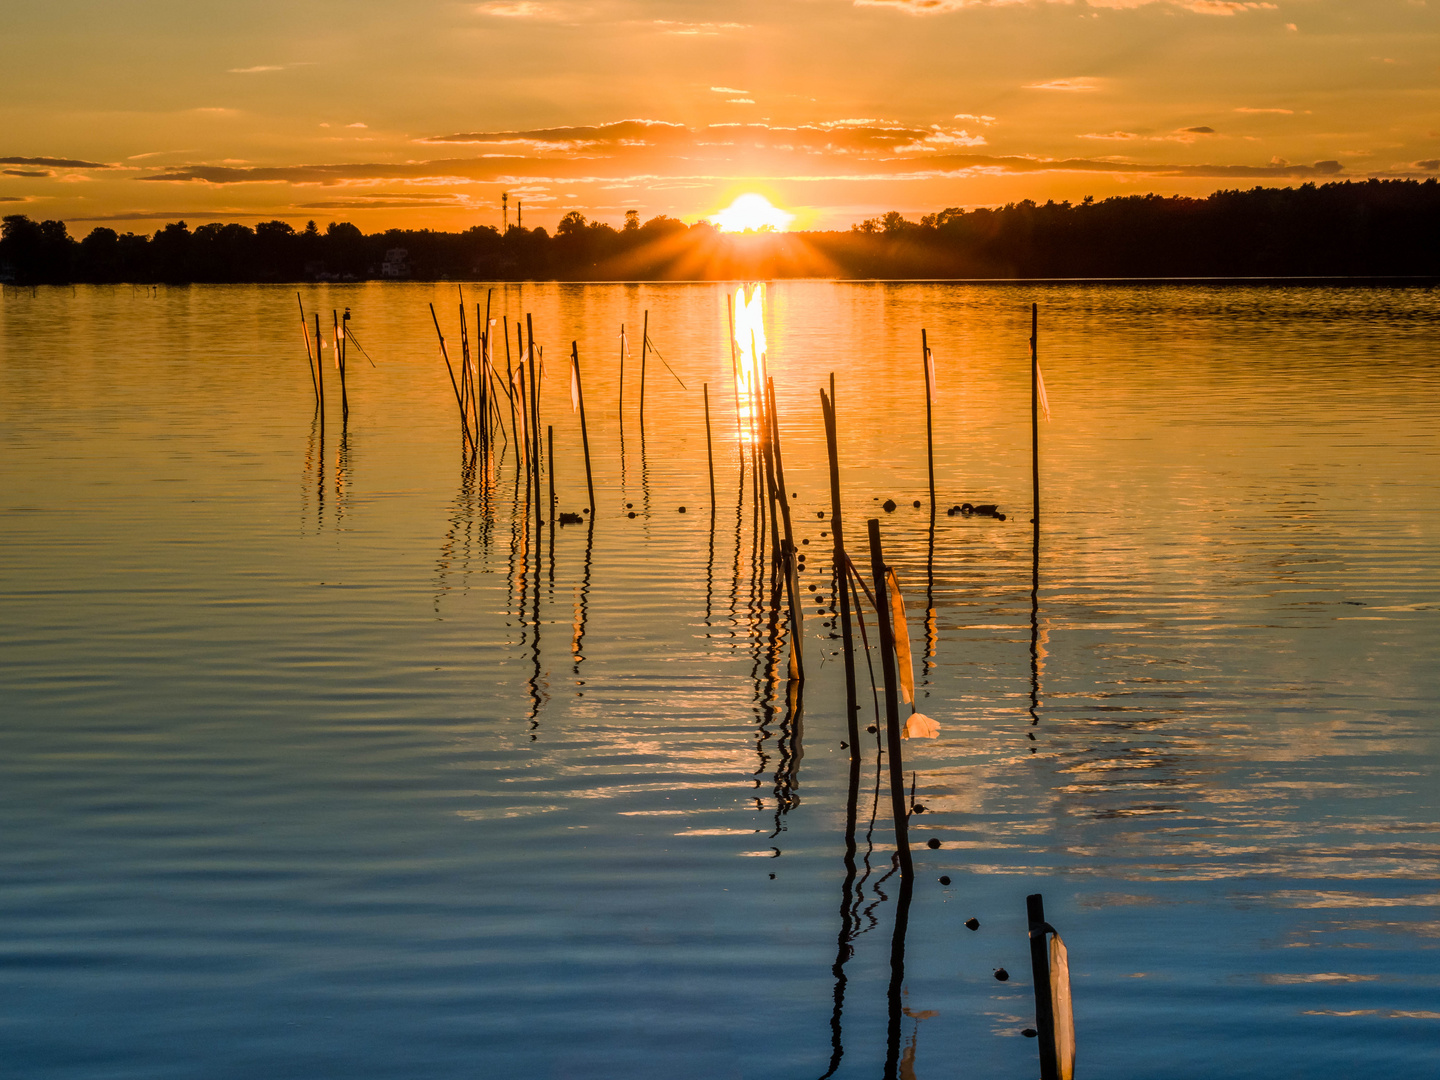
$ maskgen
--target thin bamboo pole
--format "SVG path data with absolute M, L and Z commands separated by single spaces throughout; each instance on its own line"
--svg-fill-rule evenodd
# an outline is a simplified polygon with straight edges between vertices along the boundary
M 572 361 L 577 401 L 581 427 L 582 439 L 586 469 L 587 489 L 589 500 L 589 507 L 592 523 L 597 513 L 595 501 L 586 417 L 578 357 L 578 347 L 576 342 L 572 341 Z
M 533 447 L 535 456 L 534 482 L 537 511 L 537 538 L 542 518 L 538 511 L 541 495 L 541 471 L 545 464 L 541 451 L 538 398 L 539 394 L 538 380 L 536 376 L 533 324 L 531 316 L 528 312 L 526 316 L 527 346 L 527 358 L 530 380 L 530 406 L 532 417 L 532 431 L 535 435 Z
M 320 326 L 320 317 L 317 311 L 314 316 L 315 323 L 316 369 L 319 403 L 321 430 L 323 436 L 325 412 L 324 403 L 323 360 L 321 355 L 323 347 Z
M 644 313 L 642 328 L 642 358 L 640 380 L 639 420 L 643 440 L 646 378 L 646 363 L 649 343 L 648 332 L 648 308 Z
M 625 323 L 621 323 L 619 364 L 618 411 L 621 434 L 623 441 L 623 402 L 624 380 L 624 367 L 626 348 Z M 594 512 L 592 500 L 592 513 Z
M 305 320 L 302 300 L 299 292 L 297 292 L 297 303 L 299 307 L 300 319 L 307 352 L 307 363 L 312 379 L 312 389 L 316 396 L 317 404 L 319 403 L 319 387 L 316 380 L 315 365 L 308 327 Z
M 335 349 L 342 394 L 342 422 L 348 419 L 348 399 L 346 391 L 345 362 L 343 343 L 344 337 L 338 313 L 332 309 L 332 315 L 334 319 L 334 335 Z
M 922 328 L 922 351 L 923 373 L 925 381 L 927 455 L 930 507 L 933 522 L 936 510 L 935 476 L 933 446 L 933 405 L 932 398 L 933 362 L 928 345 L 926 330 Z
M 906 803 L 904 770 L 899 711 L 899 697 L 893 623 L 878 519 L 868 519 L 868 525 L 874 593 L 873 600 L 876 608 L 883 676 L 886 694 L 886 748 L 889 764 L 892 810 L 898 855 L 903 880 L 913 877 L 913 866 L 908 838 L 908 808 Z
M 440 346 L 441 354 L 447 368 L 460 412 L 460 417 L 465 438 L 470 439 L 469 426 L 463 409 L 459 387 L 446 348 L 444 338 L 438 323 L 432 302 L 430 308 Z

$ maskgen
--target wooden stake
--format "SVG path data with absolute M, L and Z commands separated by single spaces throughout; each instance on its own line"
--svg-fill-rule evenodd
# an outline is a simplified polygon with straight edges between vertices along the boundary
M 892 809 L 902 880 L 913 877 L 913 866 L 908 839 L 908 809 L 905 796 L 905 784 L 899 711 L 899 697 L 893 624 L 878 519 L 868 519 L 871 562 L 882 666 L 886 695 L 886 749 L 889 760 Z
M 1031 410 L 1032 432 L 1032 501 L 1035 544 L 1038 549 L 1040 529 L 1040 479 L 1038 459 L 1038 432 L 1039 414 L 1038 391 L 1039 376 L 1038 359 L 1038 303 L 1033 303 L 1032 308 L 1032 326 L 1030 340 L 1031 362 Z
M 586 467 L 587 489 L 589 500 L 589 507 L 592 523 L 597 513 L 594 492 L 585 410 L 578 358 L 578 345 L 572 340 L 572 363 L 582 435 L 582 443 Z
M 833 558 L 839 593 L 847 708 L 847 728 L 850 756 L 853 764 L 860 761 L 857 693 L 847 572 L 848 556 L 844 547 L 838 451 L 837 423 L 834 400 L 834 377 L 831 373 L 831 396 L 827 398 L 824 389 L 820 393 L 825 426 L 830 470 L 831 503 L 830 528 L 833 539 Z
M 711 500 L 711 516 L 713 521 L 717 512 L 714 473 L 713 452 L 708 395 L 708 383 L 704 383 L 702 387 L 704 402 L 705 428 L 707 443 L 707 459 Z
M 1045 920 L 1042 894 L 1027 895 L 1026 901 L 1030 951 L 1035 1002 L 1037 1039 L 1041 1080 L 1058 1080 L 1059 1074 L 1055 1041 L 1054 1007 L 1051 999 L 1049 958 L 1046 937 L 1048 926 Z
M 553 538 L 556 502 L 553 463 L 554 459 L 553 446 L 553 425 L 547 425 L 547 460 L 552 464 L 547 473 L 549 494 L 549 507 L 548 516 L 551 529 L 552 545 L 553 550 Z

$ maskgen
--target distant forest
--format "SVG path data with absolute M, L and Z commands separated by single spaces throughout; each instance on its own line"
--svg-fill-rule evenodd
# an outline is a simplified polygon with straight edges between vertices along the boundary
M 1026 200 L 999 208 L 947 209 L 912 222 L 893 212 L 838 232 L 726 234 L 703 222 L 691 225 L 663 216 L 642 223 L 632 210 L 620 230 L 570 212 L 552 236 L 543 229 L 474 227 L 462 232 L 394 230 L 366 235 L 347 222 L 297 230 L 281 220 L 246 225 L 171 223 L 149 236 L 99 227 L 77 242 L 61 221 L 7 215 L 0 230 L 0 280 L 15 284 L 296 282 L 401 278 L 420 280 L 711 280 L 828 277 L 853 279 L 1440 276 L 1440 184 L 1433 179 L 1346 182 L 1217 192 L 1206 198 L 1140 196 L 1041 204 Z

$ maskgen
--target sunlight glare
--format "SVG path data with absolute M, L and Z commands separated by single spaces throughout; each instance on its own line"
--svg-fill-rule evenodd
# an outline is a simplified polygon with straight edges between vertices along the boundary
M 795 215 L 774 206 L 765 196 L 755 193 L 747 193 L 737 197 L 729 207 L 713 215 L 710 220 L 719 229 L 726 232 L 742 232 L 748 230 L 770 230 L 782 232 L 787 230 Z

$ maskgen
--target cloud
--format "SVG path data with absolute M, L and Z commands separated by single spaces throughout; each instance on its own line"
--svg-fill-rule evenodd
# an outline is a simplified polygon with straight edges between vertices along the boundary
M 1087 0 L 1087 6 L 1092 8 L 1125 10 L 1160 4 L 1203 15 L 1231 16 L 1255 10 L 1277 10 L 1277 4 L 1256 0 Z M 952 13 L 971 8 L 1009 6 L 1025 2 L 1025 0 L 852 0 L 855 7 L 874 7 L 901 12 L 914 16 L 926 16 Z M 1048 3 L 1071 4 L 1074 0 L 1041 0 Z
M 709 89 L 714 93 L 744 95 L 751 92 L 746 90 L 722 86 L 711 86 Z
M 20 203 L 29 201 L 23 197 L 13 196 L 0 196 L 0 203 Z
M 953 119 L 967 121 L 987 126 L 994 124 L 996 120 L 994 116 L 962 113 L 954 115 Z
M 1277 10 L 1277 5 L 1266 2 L 1239 2 L 1239 0 L 1172 0 L 1175 6 L 1200 14 L 1216 16 L 1232 16 L 1253 10 Z
M 551 16 L 551 11 L 547 6 L 527 0 L 490 0 L 490 2 L 479 4 L 475 9 L 479 14 L 505 18 L 546 18 Z
M 1021 88 L 1037 90 L 1075 92 L 1090 91 L 1098 89 L 1097 80 L 1086 78 L 1077 78 L 1075 79 L 1057 79 L 1044 82 L 1026 84 Z
M 688 131 L 683 124 L 643 119 L 632 119 L 598 125 L 548 128 L 513 131 L 471 132 L 422 138 L 419 142 L 434 144 L 452 143 L 529 148 L 538 151 L 565 151 L 618 144 L 639 145 L 671 141 Z
M 361 129 L 368 129 L 368 124 L 361 122 L 357 122 L 346 125 L 348 128 Z
M 258 65 L 250 67 L 228 69 L 226 73 L 239 74 L 250 74 L 271 72 L 284 70 L 284 65 Z
M 41 157 L 15 157 L 0 157 L 0 165 L 28 165 L 61 168 L 108 169 L 114 166 L 105 164 L 76 159 Z
M 41 178 L 50 177 L 55 174 L 48 170 L 35 170 L 5 169 L 0 171 L 4 175 L 25 178 Z
M 755 100 L 748 98 L 733 98 L 731 99 L 727 99 L 726 103 L 733 104 L 742 104 L 751 105 L 755 104 Z
M 717 36 L 725 31 L 750 29 L 750 24 L 730 22 L 705 22 L 693 23 L 659 19 L 651 21 L 651 25 L 662 27 L 665 34 L 692 36 Z
M 1183 131 L 1198 134 L 1216 134 L 1215 129 L 1209 126 L 1202 125 L 1184 128 Z
M 1290 115 L 1294 115 L 1294 110 L 1285 108 L 1263 107 L 1237 107 L 1233 110 L 1238 113 L 1247 114 L 1267 114 Z
M 1416 167 L 1429 171 L 1435 171 L 1440 170 L 1440 158 L 1420 160 L 1415 163 Z

